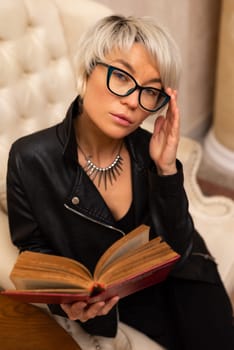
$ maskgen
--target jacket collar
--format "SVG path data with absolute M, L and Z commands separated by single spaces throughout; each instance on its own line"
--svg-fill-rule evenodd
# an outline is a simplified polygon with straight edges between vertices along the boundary
M 79 109 L 79 97 L 76 97 L 76 98 L 72 103 L 69 108 L 64 119 L 61 123 L 57 125 L 57 133 L 59 140 L 62 145 L 63 149 L 63 154 L 65 158 L 73 162 L 77 162 L 77 145 L 74 127 L 73 124 L 74 119 L 78 116 L 80 112 Z

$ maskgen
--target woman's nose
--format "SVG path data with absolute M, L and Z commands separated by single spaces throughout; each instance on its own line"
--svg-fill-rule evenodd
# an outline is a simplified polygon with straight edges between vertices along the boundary
M 132 92 L 132 93 L 127 96 L 121 97 L 121 99 L 122 103 L 126 104 L 130 105 L 128 106 L 134 109 L 138 107 L 139 103 L 139 92 L 137 88 L 136 90 Z

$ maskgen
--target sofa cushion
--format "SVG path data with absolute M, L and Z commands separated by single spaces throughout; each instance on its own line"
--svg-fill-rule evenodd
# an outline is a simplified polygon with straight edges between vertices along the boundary
M 0 174 L 0 197 L 1 205 L 6 209 L 5 194 L 5 184 L 7 161 L 10 146 L 13 141 L 23 135 L 49 126 L 62 118 L 71 100 L 75 95 L 75 79 L 72 66 L 68 54 L 68 48 L 57 5 L 53 2 L 48 0 L 0 0 L 0 65 L 1 69 L 0 82 L 0 113 L 1 117 L 0 132 L 0 157 L 1 161 Z

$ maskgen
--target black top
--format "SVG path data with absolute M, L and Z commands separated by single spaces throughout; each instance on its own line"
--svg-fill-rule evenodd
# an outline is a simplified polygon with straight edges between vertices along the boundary
M 135 222 L 134 217 L 134 202 L 132 201 L 131 205 L 129 208 L 127 212 L 120 220 L 116 221 L 116 227 L 123 231 L 123 232 L 128 233 L 132 230 L 133 230 L 135 226 L 134 223 Z

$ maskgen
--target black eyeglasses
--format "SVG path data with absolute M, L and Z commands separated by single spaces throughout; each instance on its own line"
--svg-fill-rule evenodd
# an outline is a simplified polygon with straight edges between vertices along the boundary
M 170 101 L 170 97 L 163 89 L 159 89 L 152 87 L 145 87 L 141 86 L 136 82 L 135 78 L 125 71 L 121 69 L 111 65 L 98 61 L 96 63 L 104 66 L 108 68 L 107 73 L 107 77 L 106 84 L 109 91 L 116 95 L 121 97 L 125 97 L 131 94 L 136 90 L 139 89 L 138 101 L 140 106 L 145 110 L 151 112 L 156 112 L 164 106 Z

